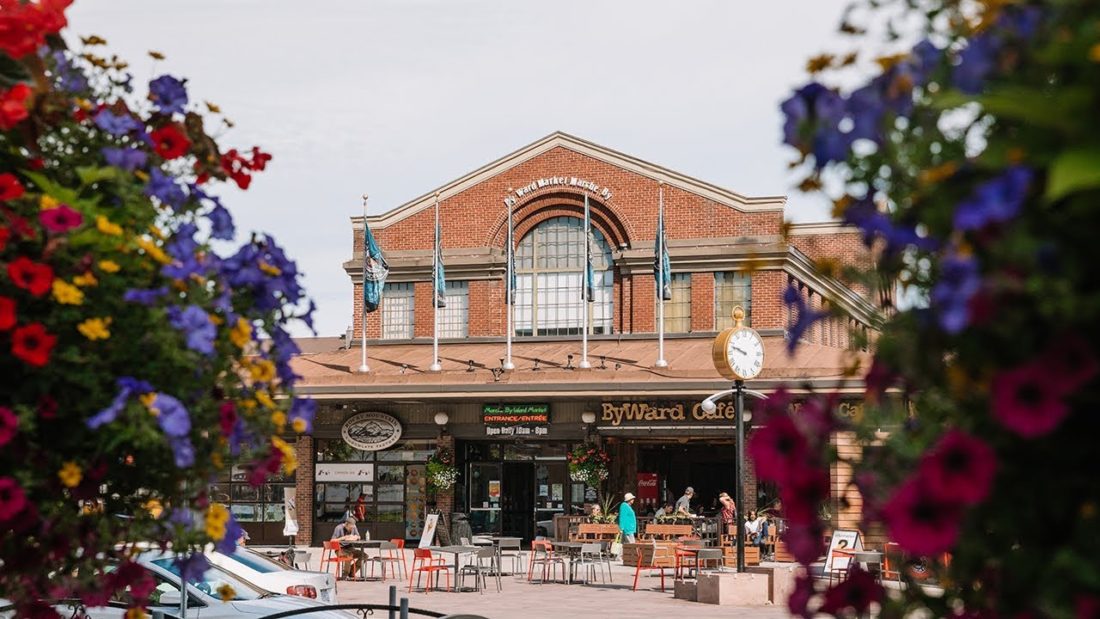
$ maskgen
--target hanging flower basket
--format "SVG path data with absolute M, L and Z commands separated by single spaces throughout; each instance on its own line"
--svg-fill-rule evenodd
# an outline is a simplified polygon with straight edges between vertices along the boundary
M 594 444 L 583 444 L 576 447 L 567 457 L 571 481 L 582 482 L 591 487 L 598 487 L 600 483 L 608 478 L 609 474 L 608 466 L 610 458 L 606 452 Z
M 442 447 L 433 454 L 426 464 L 427 483 L 429 491 L 433 493 L 451 489 L 457 481 L 458 469 L 454 464 L 455 460 L 453 451 Z

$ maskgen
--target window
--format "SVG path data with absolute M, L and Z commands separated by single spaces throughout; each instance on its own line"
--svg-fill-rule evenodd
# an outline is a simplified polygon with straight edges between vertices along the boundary
M 671 278 L 671 288 L 672 298 L 664 302 L 664 332 L 669 333 L 686 333 L 691 331 L 691 273 L 672 273 Z M 659 295 L 656 300 L 659 304 Z
M 519 336 L 542 335 L 579 335 L 584 326 L 584 312 L 589 311 L 590 334 L 605 334 L 612 332 L 612 303 L 613 277 L 611 251 L 600 230 L 592 229 L 590 247 L 594 276 L 594 302 L 588 303 L 581 297 L 584 268 L 584 224 L 582 219 L 562 216 L 547 220 L 538 225 L 521 240 L 516 251 L 517 295 L 515 313 L 515 334 Z
M 447 281 L 446 286 L 446 291 L 445 295 L 446 307 L 439 309 L 438 316 L 440 321 L 439 334 L 440 338 L 467 338 L 468 328 L 469 290 L 467 281 Z
M 406 283 L 386 283 L 383 290 L 382 311 L 382 339 L 412 339 L 414 331 L 414 306 L 413 285 L 410 281 Z
M 284 505 L 284 494 L 288 489 L 293 496 L 295 489 L 296 473 L 287 475 L 280 472 L 268 478 L 262 486 L 257 487 L 250 484 L 248 470 L 243 466 L 235 465 L 227 472 L 223 472 L 209 488 L 209 498 L 214 502 L 225 504 L 238 522 L 269 522 L 280 523 L 285 520 Z
M 745 312 L 744 326 L 751 326 L 751 277 L 747 274 L 735 272 L 715 272 L 715 330 L 723 330 L 733 327 L 734 323 L 731 315 L 734 307 L 740 304 Z

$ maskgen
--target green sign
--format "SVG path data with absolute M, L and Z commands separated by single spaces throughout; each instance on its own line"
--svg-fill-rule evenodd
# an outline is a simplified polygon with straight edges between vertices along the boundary
M 546 436 L 549 431 L 549 405 L 545 403 L 539 404 L 502 404 L 498 405 L 490 404 L 483 405 L 483 423 L 486 428 L 486 436 Z

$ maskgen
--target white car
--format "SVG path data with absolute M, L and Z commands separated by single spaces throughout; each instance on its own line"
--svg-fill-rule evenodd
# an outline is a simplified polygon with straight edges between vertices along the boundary
M 227 554 L 211 550 L 207 551 L 205 555 L 211 563 L 248 581 L 271 593 L 296 595 L 318 600 L 326 604 L 337 604 L 335 580 L 331 573 L 311 571 L 295 570 L 261 553 L 243 546 L 238 546 L 233 553 Z

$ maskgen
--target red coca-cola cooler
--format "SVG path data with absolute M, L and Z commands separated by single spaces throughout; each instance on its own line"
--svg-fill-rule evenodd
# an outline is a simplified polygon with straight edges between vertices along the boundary
M 636 494 L 638 498 L 638 504 L 646 509 L 653 508 L 655 509 L 658 503 L 658 473 L 640 472 L 637 475 L 637 489 Z

